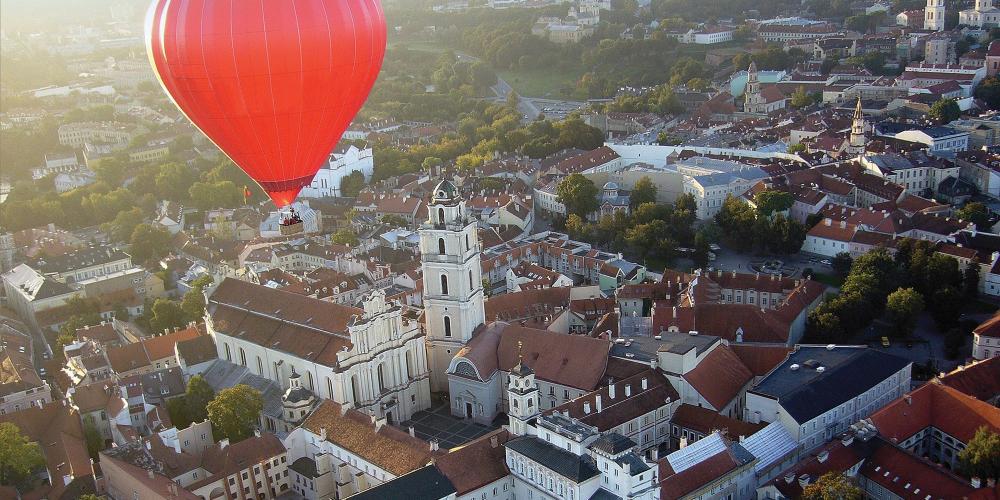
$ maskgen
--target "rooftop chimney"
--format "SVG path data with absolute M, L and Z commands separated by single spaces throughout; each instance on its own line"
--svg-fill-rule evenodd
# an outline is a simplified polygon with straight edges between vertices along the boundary
M 596 412 L 600 413 L 602 410 L 602 395 L 598 394 L 595 399 Z
M 643 390 L 646 390 L 648 387 L 648 382 L 647 378 L 642 378 L 641 381 L 641 386 Z
M 627 398 L 631 396 L 631 388 L 630 384 L 626 384 L 625 387 L 625 397 Z
M 412 425 L 408 427 L 409 436 L 410 435 L 411 437 L 415 437 L 415 429 Z
M 609 399 L 614 400 L 616 396 L 616 386 L 615 384 L 611 384 L 608 388 L 609 395 Z
M 589 415 L 591 412 L 591 406 L 589 401 L 585 402 L 584 401 L 583 410 L 585 414 L 585 415 Z

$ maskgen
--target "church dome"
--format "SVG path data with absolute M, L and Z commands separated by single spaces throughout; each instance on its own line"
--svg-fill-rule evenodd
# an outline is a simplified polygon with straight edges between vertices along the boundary
M 619 185 L 617 183 L 609 181 L 605 185 L 604 183 L 603 189 L 606 190 L 612 190 L 616 191 L 619 189 Z
M 452 201 L 458 197 L 458 190 L 453 183 L 448 180 L 442 180 L 434 189 L 432 197 L 432 202 L 448 202 Z

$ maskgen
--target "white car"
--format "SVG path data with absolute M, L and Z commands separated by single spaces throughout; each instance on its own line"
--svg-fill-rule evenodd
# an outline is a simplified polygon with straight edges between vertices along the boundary
M 717 251 L 721 250 L 721 247 L 717 244 L 713 243 L 709 245 L 709 249 L 713 251 Z
M 820 261 L 820 263 L 826 266 L 831 266 L 832 264 L 832 262 L 831 261 L 827 259 L 824 259 Z

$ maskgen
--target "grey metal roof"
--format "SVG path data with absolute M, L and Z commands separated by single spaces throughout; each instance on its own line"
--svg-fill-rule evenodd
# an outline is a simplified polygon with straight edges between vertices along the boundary
M 637 445 L 633 440 L 617 432 L 613 432 L 601 436 L 590 445 L 589 448 L 599 450 L 613 456 L 632 449 Z
M 641 361 L 648 361 L 656 357 L 658 352 L 667 352 L 675 354 L 684 354 L 695 348 L 696 354 L 700 354 L 719 341 L 720 337 L 708 335 L 691 335 L 687 333 L 667 332 L 660 332 L 655 334 L 662 338 L 658 340 L 651 337 L 636 337 L 628 338 L 628 345 L 616 343 L 612 344 L 610 355 L 616 357 Z M 634 355 L 629 358 L 628 353 Z
M 837 346 L 832 349 L 822 346 L 800 346 L 784 362 L 757 385 L 751 392 L 777 399 L 780 405 L 799 423 L 805 423 L 871 388 L 912 362 L 902 358 L 870 348 L 857 346 Z M 798 369 L 792 370 L 792 365 L 798 365 Z
M 622 498 L 606 490 L 602 489 L 598 489 L 588 500 L 620 500 Z
M 439 500 L 457 492 L 451 482 L 434 465 L 429 465 L 347 498 L 355 500 Z
M 650 469 L 650 468 L 642 459 L 639 455 L 633 452 L 631 452 L 615 459 L 615 462 L 621 465 L 626 466 L 628 471 L 631 476 L 635 476 Z
M 289 467 L 294 471 L 305 477 L 312 478 L 317 478 L 318 473 L 315 461 L 311 458 L 307 457 L 301 457 L 293 462 Z
M 263 403 L 263 413 L 277 419 L 281 419 L 283 410 L 281 398 L 283 393 L 280 385 L 276 382 L 252 373 L 245 367 L 228 362 L 217 358 L 202 375 L 205 380 L 216 392 L 241 384 L 247 385 L 261 392 Z
M 599 472 L 592 458 L 588 456 L 579 456 L 555 446 L 533 436 L 521 436 L 510 441 L 506 444 L 506 448 L 521 454 L 563 476 L 577 483 L 585 481 L 598 475 Z
M 878 155 L 869 155 L 865 158 L 874 164 L 881 170 L 890 171 L 902 170 L 916 168 L 914 164 L 910 160 L 903 156 L 898 154 L 882 154 Z

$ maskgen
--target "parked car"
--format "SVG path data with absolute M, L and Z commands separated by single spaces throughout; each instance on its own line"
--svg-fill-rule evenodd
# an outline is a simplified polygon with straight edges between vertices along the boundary
M 831 266 L 832 264 L 832 262 L 831 261 L 827 259 L 824 259 L 820 261 L 820 263 L 826 266 Z
M 717 251 L 721 250 L 721 247 L 717 244 L 713 243 L 709 245 L 709 249 L 713 251 Z
M 881 344 L 883 348 L 887 348 L 890 347 L 890 342 L 887 336 L 882 336 L 881 339 Z

